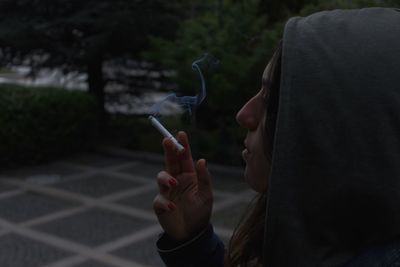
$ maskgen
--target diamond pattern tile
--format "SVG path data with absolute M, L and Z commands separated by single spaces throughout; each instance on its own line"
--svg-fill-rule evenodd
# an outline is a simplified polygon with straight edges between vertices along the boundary
M 228 177 L 220 176 L 212 174 L 213 175 L 212 182 L 213 186 L 216 190 L 235 193 L 238 192 L 243 191 L 249 188 L 249 187 L 245 182 L 244 178 L 242 177 Z
M 35 180 L 39 177 L 45 177 L 50 181 L 50 177 L 55 182 L 61 179 L 66 176 L 75 174 L 80 172 L 80 169 L 65 165 L 59 162 L 52 163 L 41 165 L 33 167 L 28 167 L 20 169 L 11 170 L 1 173 L 2 175 L 9 176 L 18 178 L 31 179 Z
M 0 237 L 0 261 L 1 267 L 39 267 L 43 266 L 60 259 L 71 255 L 70 253 L 59 249 L 38 241 L 21 236 L 13 234 L 9 234 Z
M 149 191 L 145 192 L 126 198 L 122 199 L 116 203 L 121 204 L 127 206 L 141 209 L 153 212 L 152 204 L 154 199 L 158 193 L 158 191 L 156 183 L 154 183 L 154 190 Z
M 120 172 L 132 175 L 133 174 L 137 176 L 139 176 L 155 180 L 156 177 L 159 172 L 165 169 L 164 165 L 160 163 L 155 163 L 139 162 L 133 166 L 128 167 L 120 169 L 119 172 Z
M 111 266 L 108 264 L 106 264 L 95 261 L 86 261 L 80 264 L 72 266 L 75 267 L 113 267 L 115 266 Z
M 34 227 L 35 229 L 57 236 L 86 245 L 91 247 L 95 247 L 133 233 L 142 229 L 149 225 L 148 221 L 138 218 L 98 208 L 94 208 L 87 211 L 67 217 L 53 221 Z
M 111 254 L 146 265 L 146 266 L 159 267 L 163 267 L 165 266 L 158 254 L 156 247 L 156 243 L 158 236 L 156 235 L 151 237 L 132 244 L 115 251 L 111 253 Z
M 92 154 L 88 154 L 86 155 L 82 155 L 69 160 L 69 162 L 74 163 L 81 165 L 85 165 L 89 167 L 98 168 L 105 168 L 119 165 L 131 162 L 132 160 L 126 157 L 113 155 L 106 155 Z
M 63 162 L 57 162 L 21 169 L 9 170 L 0 174 L 0 218 L 14 224 L 20 223 L 84 204 L 77 201 L 71 201 L 56 197 L 30 191 L 22 191 L 20 187 L 9 185 L 1 180 L 2 177 L 14 178 L 29 185 L 34 184 L 38 187 L 44 187 L 48 190 L 57 189 L 75 193 L 94 198 L 100 198 L 140 187 L 148 183 L 141 181 L 123 179 L 117 174 L 124 174 L 148 178 L 149 183 L 154 182 L 154 189 L 125 197 L 114 201 L 118 205 L 152 212 L 152 202 L 158 191 L 156 183 L 156 176 L 158 172 L 164 169 L 164 164 L 156 162 L 142 161 L 138 159 L 133 160 L 124 156 L 119 156 L 100 154 L 90 154 L 71 158 Z M 116 241 L 129 235 L 139 234 L 147 227 L 153 227 L 157 222 L 146 220 L 135 216 L 127 215 L 119 211 L 112 211 L 101 207 L 88 208 L 78 213 L 40 223 L 30 227 L 33 230 L 45 233 L 86 246 L 93 248 Z M 47 244 L 44 240 L 39 241 L 13 233 L 0 225 L 0 267 L 35 267 L 52 266 L 53 263 L 74 255 L 55 246 Z M 117 257 L 148 267 L 159 267 L 164 266 L 156 250 L 155 244 L 158 237 L 154 235 L 116 250 L 109 253 Z M 210 164 L 210 168 L 216 168 L 212 170 L 214 188 L 222 192 L 214 197 L 217 204 L 248 189 L 240 170 L 233 168 L 219 168 Z M 229 230 L 233 229 L 247 206 L 248 202 L 244 200 L 212 214 L 212 224 L 221 230 L 222 240 L 227 244 Z M 98 260 L 85 259 L 71 267 L 116 267 Z M 7 194 L 11 191 L 17 194 Z M 222 194 L 228 192 L 233 194 Z
M 0 194 L 10 191 L 18 189 L 16 186 L 9 185 L 0 181 Z
M 244 201 L 235 204 L 231 206 L 219 211 L 212 214 L 211 221 L 215 226 L 223 227 L 227 229 L 234 229 L 241 218 L 249 203 Z
M 156 183 L 153 190 L 148 191 L 129 197 L 120 200 L 116 202 L 122 205 L 136 208 L 141 209 L 148 211 L 153 212 L 153 201 L 156 196 L 158 193 L 158 189 Z M 224 199 L 223 198 L 223 197 L 218 196 L 214 196 L 214 203 L 216 203 Z
M 68 181 L 60 183 L 52 186 L 59 189 L 66 190 L 75 193 L 77 193 L 92 197 L 101 197 L 107 195 L 134 188 L 143 184 L 139 182 L 112 177 L 108 175 L 104 174 L 105 175 L 95 175 L 75 180 Z
M 48 196 L 41 194 L 27 191 L 28 192 L 12 196 L 7 198 L 1 199 L 0 204 L 0 218 L 8 220 L 17 223 L 32 219 L 79 205 L 79 203 L 75 202 Z

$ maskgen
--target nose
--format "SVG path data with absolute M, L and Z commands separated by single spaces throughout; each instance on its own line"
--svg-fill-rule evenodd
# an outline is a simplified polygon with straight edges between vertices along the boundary
M 249 130 L 256 130 L 262 116 L 263 108 L 262 110 L 263 103 L 263 99 L 260 93 L 258 93 L 258 94 L 254 96 L 242 107 L 238 113 L 237 112 L 236 119 L 237 121 L 240 126 Z

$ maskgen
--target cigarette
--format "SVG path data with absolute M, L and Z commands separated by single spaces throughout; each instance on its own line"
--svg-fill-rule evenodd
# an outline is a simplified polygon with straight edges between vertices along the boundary
M 168 138 L 172 141 L 179 152 L 182 152 L 184 150 L 184 146 L 180 144 L 166 128 L 153 116 L 150 115 L 148 118 L 151 122 L 151 123 L 164 137 Z

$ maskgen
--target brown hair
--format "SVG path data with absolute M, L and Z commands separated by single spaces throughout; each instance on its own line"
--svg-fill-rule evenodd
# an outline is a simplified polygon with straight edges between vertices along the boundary
M 231 267 L 261 266 L 263 251 L 264 231 L 266 211 L 267 191 L 257 195 L 250 203 L 244 214 L 236 227 L 229 243 L 227 259 Z M 269 90 L 266 99 L 265 127 L 263 133 L 265 142 L 264 145 L 265 153 L 269 162 L 272 163 L 272 156 L 275 130 L 279 101 L 279 96 L 281 69 L 282 41 L 280 41 L 271 58 L 269 64 L 267 85 Z

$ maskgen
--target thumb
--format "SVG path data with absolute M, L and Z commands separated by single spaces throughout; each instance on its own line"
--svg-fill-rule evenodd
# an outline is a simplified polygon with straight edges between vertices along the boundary
M 211 192 L 212 191 L 211 176 L 208 170 L 206 161 L 205 159 L 201 159 L 197 161 L 196 166 L 196 170 L 198 178 L 198 185 L 199 191 L 207 192 Z

